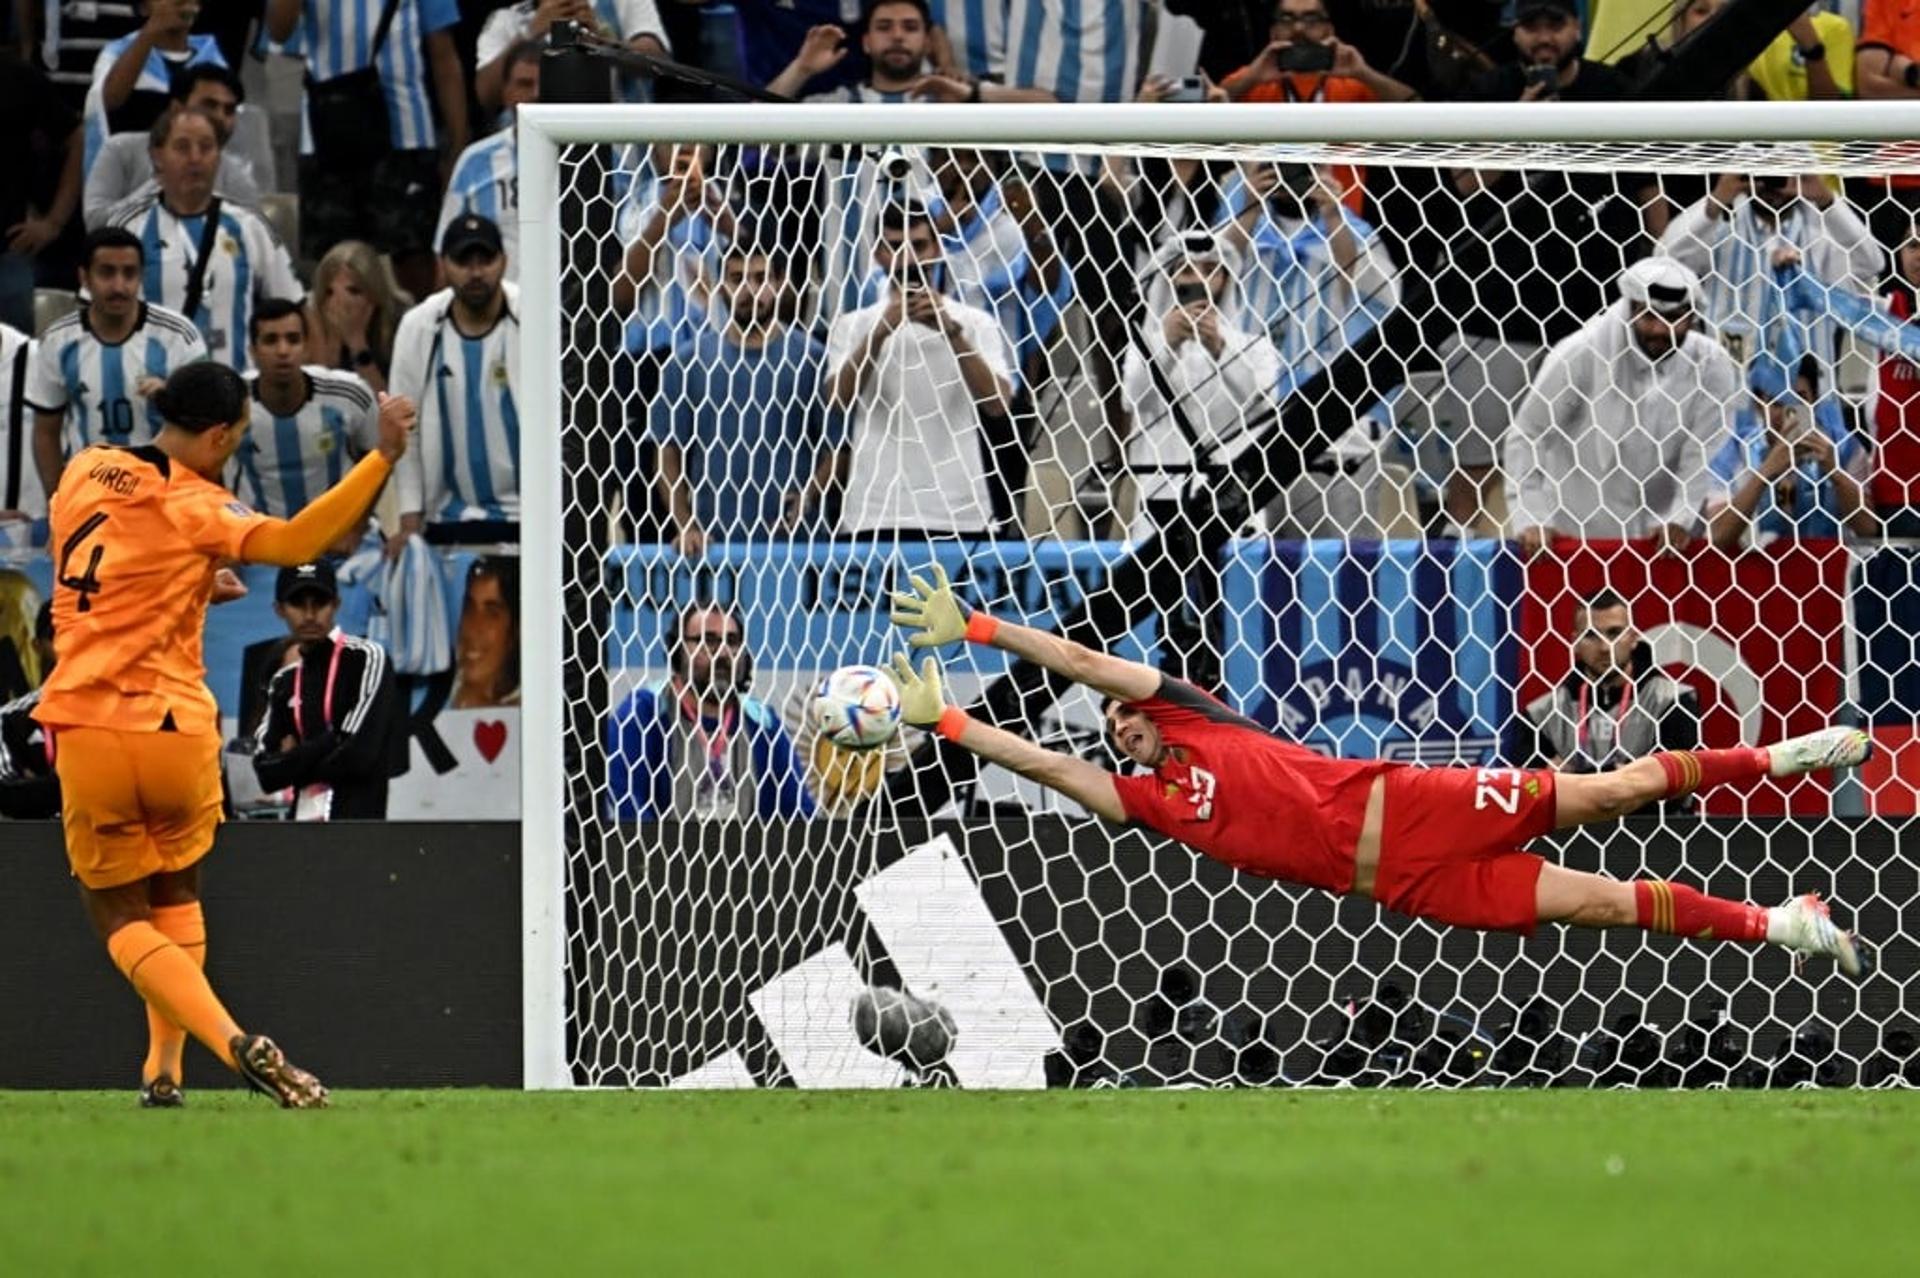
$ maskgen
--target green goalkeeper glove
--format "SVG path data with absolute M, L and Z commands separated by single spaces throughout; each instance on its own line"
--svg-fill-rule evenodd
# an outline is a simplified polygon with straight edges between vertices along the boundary
M 905 629 L 919 631 L 908 636 L 908 644 L 915 648 L 942 646 L 968 637 L 968 623 L 952 590 L 945 569 L 936 561 L 932 569 L 936 584 L 930 584 L 919 575 L 909 576 L 913 592 L 895 592 L 892 597 L 895 605 L 889 620 Z
M 892 662 L 892 673 L 900 695 L 902 717 L 908 724 L 924 728 L 937 725 L 947 707 L 942 687 L 940 666 L 935 656 L 927 655 L 923 660 L 920 672 L 916 674 L 908 655 L 901 653 L 895 655 Z

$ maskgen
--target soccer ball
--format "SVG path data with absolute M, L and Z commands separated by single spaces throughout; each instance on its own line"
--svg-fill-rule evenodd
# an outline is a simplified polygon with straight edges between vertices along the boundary
M 812 706 L 813 721 L 822 737 L 839 747 L 851 750 L 870 750 L 883 745 L 896 735 L 901 715 L 899 692 L 891 678 L 881 669 L 863 664 L 838 668 L 823 679 L 816 690 Z

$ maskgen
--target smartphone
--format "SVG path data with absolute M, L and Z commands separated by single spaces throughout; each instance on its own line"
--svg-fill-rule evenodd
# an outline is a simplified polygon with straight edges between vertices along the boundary
M 1206 101 L 1206 83 L 1203 77 L 1195 75 L 1181 78 L 1172 92 L 1165 97 L 1163 101 L 1175 103 L 1197 103 Z
M 1334 61 L 1334 50 L 1331 44 L 1296 41 L 1281 49 L 1276 56 L 1275 65 L 1282 71 L 1313 73 L 1330 71 Z
M 1182 307 L 1189 307 L 1197 303 L 1212 301 L 1212 292 L 1208 285 L 1201 281 L 1185 280 L 1176 283 L 1174 287 L 1175 305 Z

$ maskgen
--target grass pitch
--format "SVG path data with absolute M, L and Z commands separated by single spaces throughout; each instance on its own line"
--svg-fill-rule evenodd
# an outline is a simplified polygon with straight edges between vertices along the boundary
M 537 1275 L 558 1274 L 999 1275 L 1519 1274 L 1920 1274 L 1920 1096 L 1894 1093 L 1342 1092 L 524 1094 L 487 1092 L 344 1093 L 329 1113 L 283 1113 L 240 1093 L 200 1091 L 184 1112 L 138 1112 L 131 1093 L 0 1093 L 0 1274 Z

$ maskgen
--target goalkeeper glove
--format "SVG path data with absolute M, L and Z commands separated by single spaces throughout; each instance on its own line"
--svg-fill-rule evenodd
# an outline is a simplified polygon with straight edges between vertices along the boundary
M 943 692 L 940 667 L 936 658 L 930 654 L 924 658 L 920 671 L 916 673 L 909 657 L 903 653 L 894 655 L 892 663 L 893 676 L 899 691 L 902 717 L 908 724 L 920 727 L 930 727 L 938 723 L 947 707 Z
M 889 620 L 903 628 L 920 632 L 909 635 L 908 644 L 915 648 L 940 646 L 963 639 L 984 643 L 990 642 L 997 622 L 983 611 L 977 611 L 969 618 L 963 614 L 943 566 L 937 562 L 933 565 L 934 585 L 917 575 L 909 577 L 913 592 L 895 592 Z

